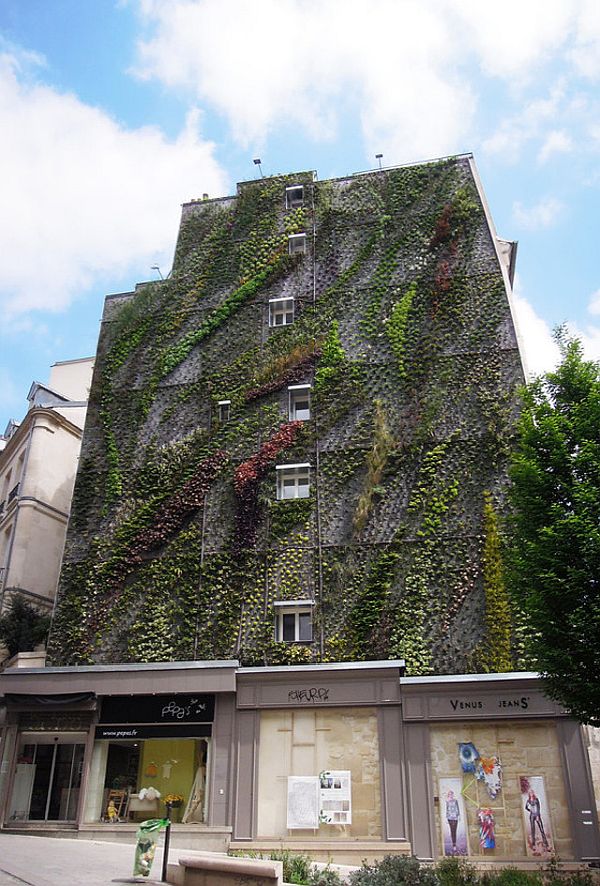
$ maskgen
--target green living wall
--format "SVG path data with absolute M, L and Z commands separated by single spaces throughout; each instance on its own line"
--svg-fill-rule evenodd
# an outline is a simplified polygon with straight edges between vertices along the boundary
M 235 658 L 248 665 L 405 657 L 409 674 L 511 667 L 510 613 L 502 582 L 499 533 L 510 448 L 522 371 L 503 278 L 468 157 L 321 182 L 308 172 L 240 184 L 236 197 L 185 204 L 170 279 L 107 298 L 49 654 L 53 664 Z M 275 602 L 311 600 L 314 634 L 312 643 L 285 643 L 275 640 Z M 277 502 L 276 465 L 310 463 L 310 497 Z M 310 420 L 289 421 L 288 385 L 312 385 Z M 269 298 L 294 298 L 294 323 L 269 327 Z M 304 185 L 304 204 L 288 210 L 285 187 Z M 288 237 L 306 232 L 306 253 L 289 255 Z M 230 400 L 229 419 L 220 421 L 218 402 Z

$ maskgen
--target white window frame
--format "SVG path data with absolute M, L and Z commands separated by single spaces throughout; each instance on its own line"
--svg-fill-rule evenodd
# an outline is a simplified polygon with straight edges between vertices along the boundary
M 287 501 L 302 498 L 308 498 L 310 495 L 310 469 L 311 467 L 309 463 L 303 463 L 299 464 L 294 464 L 280 465 L 276 466 L 277 482 L 277 501 Z
M 269 327 L 274 328 L 290 325 L 294 322 L 295 316 L 295 300 L 293 296 L 287 297 L 286 296 L 269 299 Z M 291 311 L 286 309 L 285 304 L 291 302 Z M 276 319 L 282 317 L 283 322 L 277 324 Z M 288 318 L 291 314 L 291 319 Z
M 286 203 L 286 209 L 290 210 L 304 206 L 305 198 L 305 192 L 304 185 L 300 184 L 285 187 Z M 297 192 L 301 190 L 301 197 L 299 198 L 293 196 L 294 192 Z
M 230 417 L 230 412 L 231 400 L 221 400 L 217 402 L 218 420 L 223 423 L 229 421 Z
M 294 234 L 288 235 L 288 251 L 289 255 L 306 254 L 306 243 L 307 237 L 306 233 L 298 233 Z
M 313 628 L 313 612 L 314 602 L 309 600 L 294 600 L 292 601 L 278 601 L 274 603 L 276 615 L 275 628 L 275 634 L 277 642 L 296 643 L 309 643 L 313 642 L 314 635 Z M 300 639 L 300 615 L 310 615 L 310 639 Z M 294 616 L 294 639 L 284 639 L 284 616 Z
M 311 396 L 312 386 L 309 384 L 301 384 L 288 386 L 288 416 L 290 421 L 308 421 L 311 417 Z M 304 411 L 306 415 L 298 415 L 297 405 L 297 401 L 301 398 L 303 394 L 308 402 L 308 408 Z

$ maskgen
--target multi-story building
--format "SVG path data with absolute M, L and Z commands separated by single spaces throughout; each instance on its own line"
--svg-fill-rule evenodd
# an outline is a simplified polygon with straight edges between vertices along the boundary
M 510 609 L 499 576 L 498 520 L 503 512 L 509 455 L 523 374 L 510 304 L 515 245 L 496 236 L 471 156 L 319 182 L 311 172 L 242 183 L 235 197 L 185 204 L 170 278 L 106 300 L 47 667 L 6 670 L 0 680 L 6 706 L 0 811 L 4 827 L 43 827 L 57 820 L 87 836 L 131 840 L 135 817 L 160 814 L 161 802 L 142 788 L 183 797 L 172 840 L 182 846 L 309 849 L 316 856 L 359 861 L 395 850 L 427 858 L 455 854 L 503 862 L 545 857 L 588 860 L 600 855 L 590 762 L 581 729 L 544 692 L 535 673 L 494 673 L 514 668 Z M 545 825 L 545 842 L 526 809 L 533 791 Z
M 0 442 L 2 446 L 0 453 L 0 611 L 5 611 L 13 594 L 19 594 L 40 611 L 48 612 L 54 604 L 86 411 L 94 358 L 58 362 L 52 366 L 48 384 L 33 382 L 28 394 L 29 408 L 22 422 L 11 420 Z
M 470 156 L 321 182 L 310 172 L 240 184 L 236 197 L 185 204 L 172 274 L 167 281 L 107 299 L 50 653 L 54 663 L 236 658 L 249 665 L 403 657 L 411 674 L 497 669 L 511 665 L 510 626 L 490 632 L 499 589 L 486 586 L 482 555 L 503 507 L 507 459 L 523 374 L 509 302 L 513 248 L 496 236 Z

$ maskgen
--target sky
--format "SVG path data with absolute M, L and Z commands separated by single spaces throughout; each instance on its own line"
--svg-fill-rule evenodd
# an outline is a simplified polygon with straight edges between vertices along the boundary
M 387 167 L 472 151 L 500 237 L 519 241 L 514 303 L 529 372 L 550 370 L 558 358 L 552 328 L 565 323 L 592 359 L 600 358 L 600 270 L 598 259 L 600 176 L 600 4 L 595 0 L 505 0 L 500 5 L 471 0 L 181 0 L 0 0 L 0 434 L 10 418 L 22 418 L 31 381 L 47 381 L 51 363 L 95 354 L 104 297 L 170 271 L 182 203 L 206 193 L 214 197 L 235 193 L 235 183 L 256 177 L 253 158 L 260 157 L 265 175 L 314 168 L 321 180 L 375 167 L 378 152 Z

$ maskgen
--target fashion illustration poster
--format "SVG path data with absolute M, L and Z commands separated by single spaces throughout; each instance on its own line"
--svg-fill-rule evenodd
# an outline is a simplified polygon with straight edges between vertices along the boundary
M 445 856 L 465 856 L 469 854 L 468 849 L 466 812 L 463 797 L 461 793 L 463 782 L 462 778 L 440 778 L 439 785 L 439 798 L 443 848 Z
M 522 802 L 523 817 L 526 840 L 527 855 L 536 858 L 547 856 L 551 854 L 553 850 L 552 832 L 548 805 L 543 776 L 520 776 L 519 780 Z

